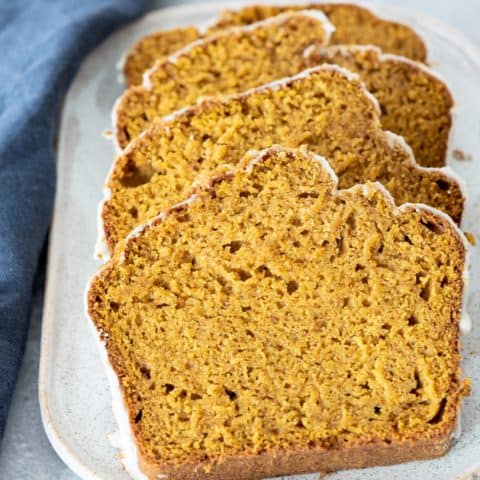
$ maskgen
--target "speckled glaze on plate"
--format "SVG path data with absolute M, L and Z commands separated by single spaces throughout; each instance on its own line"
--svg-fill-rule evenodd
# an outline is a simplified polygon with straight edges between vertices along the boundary
M 40 402 L 43 422 L 49 439 L 59 455 L 72 470 L 84 480 L 129 480 L 117 457 L 119 452 L 110 445 L 108 434 L 117 430 L 111 409 L 111 399 L 106 376 L 90 327 L 84 313 L 84 292 L 86 284 L 100 264 L 92 258 L 96 235 L 96 209 L 102 195 L 101 188 L 113 158 L 112 143 L 101 136 L 102 131 L 110 127 L 110 116 L 113 103 L 122 90 L 116 79 L 117 73 L 115 66 L 122 54 L 136 39 L 153 30 L 191 24 L 201 25 L 217 15 L 222 3 L 174 7 L 157 11 L 115 33 L 94 51 L 83 64 L 67 96 L 62 117 L 58 157 L 58 185 L 53 227 L 50 239 L 48 280 L 43 323 L 39 386 Z M 480 96 L 478 90 L 480 83 L 480 51 L 460 33 L 436 20 L 415 12 L 386 7 L 375 7 L 378 14 L 412 25 L 427 41 L 432 67 L 447 80 L 457 103 L 454 130 L 452 135 L 448 163 L 466 181 L 468 198 L 463 229 L 480 237 L 480 184 Z M 470 294 L 468 308 L 473 321 L 473 332 L 463 339 L 464 371 L 473 381 L 472 395 L 465 400 L 462 412 L 463 433 L 459 440 L 445 457 L 430 461 L 415 462 L 395 466 L 337 472 L 326 476 L 330 480 L 396 480 L 415 479 L 456 480 L 473 478 L 480 470 L 480 330 L 477 321 L 480 310 L 480 256 L 478 248 L 471 248 Z M 317 480 L 318 474 L 289 477 L 298 480 Z

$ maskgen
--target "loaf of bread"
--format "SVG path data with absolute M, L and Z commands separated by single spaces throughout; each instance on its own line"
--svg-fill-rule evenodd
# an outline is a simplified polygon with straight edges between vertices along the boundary
M 138 41 L 131 51 L 127 53 L 123 68 L 124 75 L 128 86 L 142 84 L 142 76 L 145 71 L 153 66 L 156 60 L 162 59 L 199 37 L 234 27 L 254 23 L 290 10 L 316 9 L 326 14 L 336 29 L 332 37 L 332 44 L 358 44 L 362 45 L 373 44 L 378 46 L 385 52 L 397 54 L 422 62 L 426 61 L 426 48 L 424 42 L 414 30 L 406 25 L 380 18 L 367 8 L 358 5 L 345 3 L 320 3 L 283 6 L 268 6 L 264 5 L 248 6 L 235 10 L 225 10 L 220 19 L 203 33 L 194 27 L 185 28 L 184 40 L 182 45 L 182 29 L 176 29 L 172 31 L 158 31 L 146 36 Z
M 464 198 L 458 182 L 451 176 L 451 170 L 421 168 L 415 163 L 410 150 L 401 138 L 381 129 L 378 105 L 359 80 L 339 67 L 326 65 L 303 72 L 296 77 L 287 79 L 241 94 L 222 99 L 208 99 L 195 106 L 176 113 L 168 120 L 155 123 L 129 145 L 116 160 L 107 182 L 108 194 L 101 213 L 105 238 L 110 250 L 136 226 L 155 216 L 165 208 L 185 198 L 198 174 L 207 174 L 220 165 L 226 163 L 234 164 L 250 149 L 266 148 L 278 142 L 288 147 L 308 146 L 310 150 L 327 158 L 339 177 L 340 187 L 345 188 L 367 181 L 379 181 L 389 190 L 398 204 L 409 202 L 425 203 L 446 212 L 458 223 L 462 217 Z
M 347 190 L 337 189 L 335 175 L 325 160 L 308 152 L 275 147 L 249 155 L 233 169 L 201 182 L 191 199 L 169 209 L 118 243 L 114 256 L 92 280 L 88 293 L 88 312 L 107 353 L 112 375 L 112 389 L 121 401 L 117 408 L 124 440 L 131 446 L 123 453 L 127 468 L 138 468 L 147 478 L 249 480 L 298 473 L 382 465 L 440 456 L 449 448 L 462 396 L 469 392 L 469 383 L 460 378 L 459 329 L 466 252 L 463 235 L 446 215 L 422 205 L 395 206 L 388 192 L 378 183 L 359 184 Z

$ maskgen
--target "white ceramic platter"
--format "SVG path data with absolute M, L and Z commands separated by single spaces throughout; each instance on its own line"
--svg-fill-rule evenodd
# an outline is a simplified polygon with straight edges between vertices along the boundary
M 88 280 L 99 266 L 92 254 L 96 236 L 96 209 L 101 196 L 101 188 L 113 158 L 112 143 L 101 136 L 102 131 L 110 127 L 110 114 L 113 103 L 122 90 L 116 79 L 115 65 L 122 54 L 134 40 L 155 29 L 191 24 L 202 24 L 217 14 L 221 3 L 168 8 L 149 15 L 114 34 L 91 54 L 83 64 L 67 96 L 62 117 L 58 154 L 58 187 L 50 247 L 47 290 L 44 313 L 39 387 L 41 408 L 45 429 L 54 448 L 71 469 L 84 479 L 123 480 L 128 478 L 107 438 L 107 433 L 117 430 L 111 410 L 106 376 L 90 328 L 84 314 L 84 290 Z M 472 232 L 480 239 L 480 97 L 480 52 L 461 34 L 435 20 L 419 14 L 385 7 L 377 9 L 380 14 L 412 25 L 426 39 L 433 66 L 449 83 L 457 102 L 457 118 L 450 149 L 460 149 L 472 159 L 458 161 L 450 154 L 449 164 L 466 180 L 469 197 L 464 229 Z M 396 466 L 334 473 L 329 476 L 330 480 L 417 479 L 445 480 L 470 478 L 480 470 L 480 326 L 476 325 L 480 308 L 480 257 L 478 249 L 472 249 L 471 286 L 469 308 L 474 324 L 473 333 L 463 341 L 464 373 L 473 379 L 473 394 L 463 403 L 463 433 L 460 439 L 445 457 L 432 461 L 417 462 Z M 297 480 L 316 479 L 315 475 L 295 477 Z

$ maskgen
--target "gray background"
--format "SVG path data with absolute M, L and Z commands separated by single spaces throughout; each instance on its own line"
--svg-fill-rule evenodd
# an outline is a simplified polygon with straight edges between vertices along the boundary
M 76 480 L 77 478 L 62 462 L 51 447 L 44 433 L 41 421 L 37 395 L 37 383 L 40 343 L 42 304 L 42 298 L 38 297 L 34 301 L 30 328 L 25 355 L 16 391 L 14 397 L 0 454 L 0 480 Z M 384 3 L 406 8 L 411 8 L 443 20 L 464 33 L 480 46 L 480 29 L 478 25 L 480 18 L 480 0 L 369 0 L 372 5 Z M 189 2 L 157 1 L 157 6 L 185 3 L 201 3 L 195 0 Z M 224 0 L 221 5 L 226 8 L 229 4 Z

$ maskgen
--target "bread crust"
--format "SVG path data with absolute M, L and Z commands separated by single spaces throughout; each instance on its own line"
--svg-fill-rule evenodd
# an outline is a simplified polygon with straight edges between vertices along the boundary
M 165 478 L 172 480 L 184 480 L 189 479 L 204 480 L 257 480 L 285 475 L 320 472 L 327 473 L 347 469 L 391 465 L 410 461 L 427 459 L 439 457 L 446 453 L 452 444 L 451 430 L 443 435 L 435 438 L 398 442 L 387 443 L 383 441 L 373 441 L 369 443 L 336 447 L 332 448 L 313 447 L 305 450 L 295 449 L 279 452 L 266 452 L 252 456 L 241 455 L 229 457 L 218 463 L 187 463 L 180 465 L 166 468 L 149 463 L 141 458 L 141 468 L 150 479 Z
M 164 55 L 168 55 L 177 48 L 182 48 L 186 43 L 194 41 L 199 38 L 201 34 L 196 27 L 186 27 L 184 28 L 175 28 L 170 30 L 155 32 L 138 40 L 124 56 L 122 71 L 127 87 L 141 84 L 142 80 L 142 70 L 152 67 L 156 60 L 160 59 Z M 149 52 L 150 49 L 155 50 L 156 56 Z M 143 50 L 147 50 L 146 55 Z
M 446 84 L 442 92 L 445 104 L 450 106 L 450 109 L 448 113 L 448 130 L 449 134 L 444 142 L 442 143 L 441 148 L 440 155 L 438 155 L 438 159 L 434 159 L 433 163 L 427 166 L 435 167 L 439 167 L 443 166 L 447 164 L 447 157 L 449 146 L 449 141 L 453 122 L 451 109 L 454 107 L 455 103 L 454 99 L 450 90 Z M 426 70 L 421 69 L 419 65 L 415 65 L 414 63 L 408 62 L 406 67 L 413 71 L 419 71 L 421 70 L 426 72 Z M 393 63 L 396 61 L 391 57 L 385 60 L 387 62 Z M 427 73 L 433 78 L 437 78 L 431 72 Z
M 320 10 L 294 10 L 247 25 L 219 31 L 209 36 L 203 37 L 170 55 L 157 61 L 154 66 L 144 73 L 143 84 L 130 87 L 117 99 L 112 114 L 114 140 L 119 150 L 124 148 L 153 122 L 178 109 L 194 104 L 200 98 L 211 95 L 222 95 L 231 94 L 281 78 L 298 73 L 306 67 L 302 51 L 313 43 L 319 46 L 327 46 L 334 28 Z M 233 82 L 233 76 L 238 75 L 239 63 L 239 52 L 243 58 L 243 63 L 251 69 L 251 75 L 241 75 L 241 85 Z M 221 65 L 215 63 L 218 53 L 226 50 L 230 52 L 228 61 Z M 199 80 L 191 84 L 192 69 L 203 76 Z M 244 49 L 236 51 L 231 50 L 238 44 L 244 45 Z M 236 73 L 232 74 L 232 60 L 235 60 Z M 206 79 L 203 75 L 211 75 L 210 80 Z M 166 79 L 175 80 L 171 85 Z

